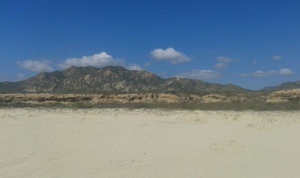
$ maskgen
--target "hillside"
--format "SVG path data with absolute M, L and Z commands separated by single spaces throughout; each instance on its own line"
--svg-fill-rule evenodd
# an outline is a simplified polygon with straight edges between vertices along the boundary
M 299 89 L 300 87 L 300 79 L 299 81 L 293 82 L 289 82 L 283 83 L 277 86 L 267 87 L 263 88 L 262 90 L 276 91 L 285 90 Z
M 216 92 L 245 92 L 250 91 L 243 88 L 230 84 L 226 85 L 207 83 L 200 80 L 193 80 L 191 79 L 174 77 L 166 79 L 162 79 L 153 73 L 143 70 L 137 71 L 133 70 L 133 71 L 128 70 L 120 66 L 109 66 L 101 68 L 89 67 L 70 67 L 62 71 L 56 71 L 48 73 L 44 72 L 37 75 L 26 80 L 17 82 L 0 82 L 0 92 L 3 93 L 101 93 L 105 92 L 112 93 L 126 93 L 149 92 L 209 92 L 207 93 Z

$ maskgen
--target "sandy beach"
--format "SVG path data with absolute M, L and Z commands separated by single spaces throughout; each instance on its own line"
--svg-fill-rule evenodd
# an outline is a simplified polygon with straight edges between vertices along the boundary
M 184 177 L 195 178 L 222 178 L 226 177 L 231 178 L 280 178 L 284 177 L 295 178 L 300 178 L 300 111 L 264 111 L 260 112 L 248 111 L 193 111 L 175 110 L 141 109 L 132 110 L 124 109 L 60 109 L 26 108 L 22 109 L 2 108 L 0 112 L 0 178 L 53 178 L 148 178 L 180 178 Z

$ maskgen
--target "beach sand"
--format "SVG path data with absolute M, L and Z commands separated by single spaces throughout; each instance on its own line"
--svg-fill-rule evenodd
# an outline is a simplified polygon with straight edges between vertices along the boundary
M 243 178 L 280 178 L 284 177 L 295 178 L 300 178 L 300 111 L 265 111 L 261 112 L 247 111 L 193 111 L 175 110 L 141 109 L 132 110 L 124 109 L 34 109 L 30 108 L 20 109 L 7 109 L 0 109 L 0 178 L 7 178 L 107 178 L 188 178 Z

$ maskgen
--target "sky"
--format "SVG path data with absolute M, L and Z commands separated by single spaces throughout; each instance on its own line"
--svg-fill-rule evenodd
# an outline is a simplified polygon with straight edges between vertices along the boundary
M 285 82 L 294 82 L 300 80 L 300 0 L 294 0 L 197 0 L 38 0 L 0 0 L 0 81 L 17 81 L 29 78 L 41 72 L 50 72 L 64 69 L 71 66 L 92 66 L 100 68 L 111 65 L 116 66 L 123 66 L 130 70 L 146 70 L 154 73 L 163 78 L 176 77 L 182 77 L 201 80 L 209 83 L 232 84 L 253 90 L 257 90 L 267 86 L 275 86 Z

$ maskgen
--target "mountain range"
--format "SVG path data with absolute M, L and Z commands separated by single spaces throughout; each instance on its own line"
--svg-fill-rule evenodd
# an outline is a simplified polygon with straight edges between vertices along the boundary
M 133 70 L 132 71 L 120 66 L 109 66 L 101 68 L 89 67 L 73 67 L 73 66 L 61 71 L 56 71 L 48 73 L 44 72 L 25 80 L 17 82 L 0 82 L 0 93 L 101 93 L 105 92 L 126 93 L 149 92 L 196 92 L 203 91 L 201 92 L 227 91 L 244 92 L 249 90 L 231 84 L 225 85 L 204 82 L 200 80 L 198 80 L 183 78 L 173 77 L 166 79 L 161 78 L 153 73 L 142 70 L 139 71 Z
M 299 81 L 293 82 L 289 82 L 283 83 L 277 86 L 266 87 L 261 90 L 277 91 L 282 90 L 287 90 L 296 89 L 300 88 L 300 79 Z
M 120 66 L 109 66 L 101 68 L 89 67 L 76 67 L 72 66 L 62 71 L 56 71 L 48 73 L 44 72 L 25 80 L 17 82 L 0 82 L 0 93 L 106 93 L 104 92 L 113 93 L 127 93 L 150 92 L 205 92 L 209 93 L 218 92 L 249 92 L 249 90 L 230 84 L 224 85 L 212 83 L 208 83 L 200 80 L 174 77 L 164 79 L 151 72 L 147 72 L 146 70 L 132 71 Z M 276 87 L 266 88 L 262 90 L 277 90 L 295 88 L 300 88 L 300 81 L 296 82 L 285 83 Z

